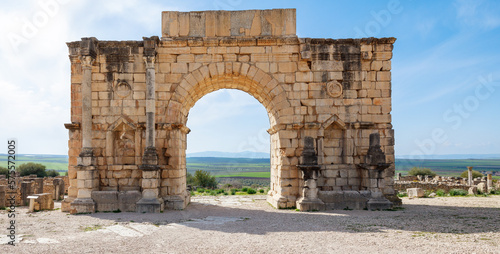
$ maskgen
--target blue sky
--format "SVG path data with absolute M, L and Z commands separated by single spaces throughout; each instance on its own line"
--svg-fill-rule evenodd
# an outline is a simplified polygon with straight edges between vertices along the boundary
M 78 40 L 82 37 L 94 36 L 101 40 L 139 40 L 144 36 L 160 35 L 161 10 L 191 11 L 224 9 L 229 10 L 283 8 L 297 8 L 297 32 L 299 37 L 328 38 L 397 37 L 392 64 L 393 90 L 393 123 L 396 135 L 396 155 L 447 154 L 500 154 L 500 113 L 500 1 L 409 1 L 395 0 L 373 1 L 251 1 L 236 0 L 176 1 L 113 0 L 109 1 L 57 0 L 2 2 L 0 6 L 0 117 L 0 140 L 16 137 L 20 143 L 18 153 L 66 154 L 68 135 L 62 124 L 70 121 L 70 66 L 65 42 Z M 269 152 L 268 135 L 264 132 L 269 126 L 267 115 L 262 105 L 245 93 L 231 90 L 222 90 L 210 94 L 198 101 L 190 113 L 188 125 L 192 130 L 188 142 L 188 152 L 212 150 L 227 151 L 253 150 L 263 152 Z M 5 153 L 6 147 L 0 145 L 0 153 Z

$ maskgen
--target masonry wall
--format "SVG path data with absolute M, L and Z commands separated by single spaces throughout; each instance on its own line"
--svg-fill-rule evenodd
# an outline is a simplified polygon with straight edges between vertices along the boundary
M 303 183 L 299 169 L 304 137 L 309 136 L 316 140 L 315 147 L 321 167 L 318 181 L 319 191 L 381 190 L 386 195 L 393 195 L 394 157 L 394 133 L 391 122 L 391 61 L 394 38 L 369 39 L 321 39 L 299 38 L 295 35 L 295 12 L 283 11 L 278 15 L 292 24 L 269 25 L 271 14 L 251 12 L 249 17 L 254 17 L 252 25 L 239 30 L 229 25 L 229 33 L 205 30 L 211 27 L 205 23 L 233 16 L 215 12 L 185 15 L 181 13 L 164 12 L 163 18 L 175 23 L 164 24 L 163 37 L 158 40 L 155 50 L 156 145 L 161 169 L 160 193 L 162 197 L 187 195 L 185 179 L 186 172 L 185 153 L 187 136 L 190 131 L 186 124 L 190 108 L 203 96 L 218 89 L 229 88 L 245 91 L 261 102 L 267 110 L 270 121 L 271 159 L 271 195 L 275 206 L 292 207 L 300 196 Z M 139 167 L 145 147 L 146 99 L 146 82 L 144 56 L 144 41 L 96 41 L 96 53 L 92 68 L 92 143 L 99 173 L 99 190 L 141 190 L 141 171 Z M 81 149 L 81 86 L 82 78 L 80 56 L 82 51 L 81 42 L 69 42 L 72 75 L 71 82 L 71 124 L 65 125 L 69 130 L 69 196 L 76 197 L 77 187 L 76 161 Z M 378 176 L 356 166 L 363 163 L 369 148 L 369 135 L 373 133 L 379 133 L 381 148 L 391 166 Z M 253 26 L 261 22 L 260 31 Z M 197 26 L 202 30 L 190 31 Z

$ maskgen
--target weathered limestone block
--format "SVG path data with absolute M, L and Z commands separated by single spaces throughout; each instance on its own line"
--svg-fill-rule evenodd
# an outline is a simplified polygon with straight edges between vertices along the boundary
M 353 209 L 360 210 L 366 208 L 366 203 L 370 197 L 370 191 L 319 191 L 318 196 L 325 204 L 326 209 L 330 210 Z
M 95 202 L 95 210 L 98 211 L 102 212 L 109 211 L 115 211 L 119 209 L 118 195 L 118 191 L 93 191 L 91 196 L 92 198 Z
M 37 197 L 37 198 L 29 202 L 34 202 L 33 206 L 32 208 L 36 211 L 46 210 L 50 210 L 54 209 L 54 202 L 52 198 L 52 193 L 44 193 L 40 194 L 36 194 L 32 195 Z
M 135 212 L 136 210 L 136 203 L 141 199 L 142 195 L 140 191 L 123 191 L 118 193 L 118 201 L 119 209 L 123 212 Z
M 0 209 L 1 209 L 7 206 L 6 202 L 6 187 L 8 187 L 4 185 L 0 185 Z
M 275 9 L 271 10 L 225 11 L 184 12 L 164 11 L 162 14 L 162 37 L 180 37 L 184 36 L 197 37 L 214 37 L 237 36 L 247 37 L 252 36 L 280 36 L 295 35 L 296 30 L 295 23 L 295 9 Z
M 33 188 L 34 182 L 28 182 L 22 181 L 20 187 L 21 185 L 20 191 L 21 205 L 24 205 L 22 206 L 28 205 L 29 201 L 27 197 L 33 194 L 34 194 L 34 186 Z
M 478 192 L 483 193 L 487 193 L 487 189 L 488 190 L 485 182 L 480 182 L 482 183 L 477 184 L 477 188 Z
M 424 190 L 420 188 L 411 188 L 407 189 L 407 194 L 409 198 L 420 198 L 424 196 Z
M 477 186 L 471 186 L 473 187 L 469 187 L 468 192 L 469 195 L 476 195 L 478 194 L 478 190 Z

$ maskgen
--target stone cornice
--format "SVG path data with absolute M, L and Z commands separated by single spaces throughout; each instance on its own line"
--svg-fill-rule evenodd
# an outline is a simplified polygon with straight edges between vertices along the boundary
M 64 125 L 66 129 L 71 130 L 77 130 L 81 128 L 81 126 L 79 122 L 73 122 L 71 123 L 65 123 Z

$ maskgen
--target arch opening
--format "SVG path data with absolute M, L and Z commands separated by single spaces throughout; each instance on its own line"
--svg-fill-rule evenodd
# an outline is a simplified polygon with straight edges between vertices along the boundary
M 186 162 L 187 136 L 191 129 L 186 127 L 190 111 L 196 103 L 206 95 L 222 89 L 234 89 L 242 91 L 254 97 L 265 109 L 267 113 L 270 127 L 267 131 L 270 135 L 270 183 L 268 195 L 268 201 L 276 207 L 290 207 L 295 205 L 295 201 L 298 194 L 298 179 L 299 175 L 293 161 L 289 159 L 282 153 L 284 143 L 280 136 L 280 125 L 289 124 L 290 106 L 286 92 L 275 78 L 254 66 L 244 63 L 218 63 L 204 66 L 185 75 L 183 79 L 174 89 L 172 96 L 167 105 L 166 120 L 179 127 L 171 130 L 165 145 L 169 163 L 168 179 L 162 188 L 162 197 L 190 196 L 186 191 L 186 183 L 187 167 Z M 172 175 L 178 176 L 174 180 Z M 283 193 L 288 194 L 283 197 Z
M 220 186 L 227 188 L 236 188 L 240 189 L 244 186 L 251 186 L 259 188 L 263 191 L 268 189 L 270 178 L 270 137 L 268 132 L 270 121 L 264 106 L 248 93 L 235 89 L 220 89 L 206 95 L 199 99 L 189 112 L 187 124 L 191 131 L 187 136 L 186 165 L 187 173 L 194 177 L 196 170 L 204 170 L 216 177 Z M 190 178 L 187 176 L 187 184 L 190 185 Z

